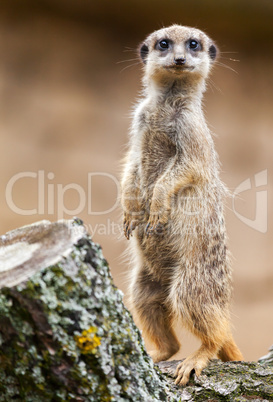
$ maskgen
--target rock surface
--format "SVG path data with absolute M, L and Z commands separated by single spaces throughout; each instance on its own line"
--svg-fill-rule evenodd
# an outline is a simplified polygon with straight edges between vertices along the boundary
M 107 264 L 98 245 L 94 244 L 80 220 L 52 223 L 45 221 L 10 232 L 0 238 L 0 401 L 26 401 L 30 402 L 57 401 L 141 401 L 145 402 L 154 401 L 273 401 L 273 370 L 272 353 L 259 363 L 222 363 L 214 360 L 198 379 L 193 376 L 188 387 L 180 388 L 175 386 L 171 377 L 178 361 L 159 363 L 160 370 L 152 362 L 145 349 L 141 335 L 128 311 L 123 305 L 122 294 L 114 285 Z

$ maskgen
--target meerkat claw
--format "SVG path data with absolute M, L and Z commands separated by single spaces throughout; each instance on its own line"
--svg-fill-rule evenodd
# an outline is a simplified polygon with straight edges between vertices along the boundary
M 149 236 L 150 228 L 151 224 L 149 222 L 146 226 L 145 230 L 145 234 L 148 236 Z
M 128 231 L 129 225 L 128 221 L 125 219 L 123 224 L 123 228 L 124 234 L 127 239 L 129 239 L 129 235 Z
M 178 369 L 176 374 L 175 374 L 177 377 L 175 381 L 175 384 L 178 385 L 182 385 L 182 386 L 186 385 L 189 381 L 191 373 L 195 371 L 194 368 L 187 366 L 183 366 L 183 362 L 180 366 L 180 369 Z
M 123 224 L 123 228 L 125 237 L 126 237 L 128 241 L 132 235 L 132 233 L 138 225 L 138 221 L 135 219 L 130 222 L 131 221 L 127 218 L 125 218 Z
M 151 234 L 152 235 L 157 232 L 157 230 L 161 225 L 161 223 L 158 216 L 157 218 L 153 220 L 154 221 L 148 223 L 146 227 L 145 232 L 148 238 Z
M 133 235 L 133 233 L 132 233 L 135 229 L 137 226 L 137 222 L 134 220 L 130 223 L 128 231 L 129 237 Z

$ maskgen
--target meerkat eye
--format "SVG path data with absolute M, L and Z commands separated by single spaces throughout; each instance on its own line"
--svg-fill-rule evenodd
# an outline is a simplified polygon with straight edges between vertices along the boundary
M 193 50 L 198 50 L 200 47 L 200 45 L 198 41 L 196 40 L 190 40 L 189 43 L 189 48 Z
M 159 48 L 160 50 L 164 50 L 169 48 L 169 44 L 168 40 L 161 40 L 159 43 Z

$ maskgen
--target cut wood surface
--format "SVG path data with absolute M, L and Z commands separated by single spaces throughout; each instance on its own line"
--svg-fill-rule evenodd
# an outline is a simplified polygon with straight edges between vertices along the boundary
M 178 361 L 162 362 L 155 366 L 146 351 L 140 332 L 136 327 L 130 314 L 124 306 L 121 292 L 114 286 L 107 262 L 103 257 L 100 247 L 93 242 L 79 219 L 72 221 L 62 221 L 55 223 L 44 221 L 17 229 L 0 237 L 0 401 L 118 401 L 260 401 L 273 401 L 273 366 L 272 351 L 258 363 L 237 362 L 225 363 L 213 360 L 198 379 L 193 373 L 188 386 L 181 388 L 174 385 L 172 376 Z

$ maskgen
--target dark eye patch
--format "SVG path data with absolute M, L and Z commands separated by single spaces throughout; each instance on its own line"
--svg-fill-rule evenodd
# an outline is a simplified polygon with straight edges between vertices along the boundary
M 157 50 L 164 51 L 170 49 L 172 45 L 172 41 L 166 38 L 165 38 L 158 40 L 155 45 L 155 49 Z
M 166 40 L 161 40 L 159 43 L 159 48 L 164 50 L 169 48 L 169 42 Z
M 200 42 L 196 39 L 189 39 L 187 43 L 188 48 L 193 51 L 197 51 L 202 50 L 202 47 Z

